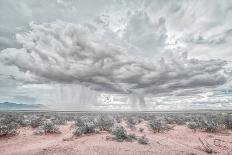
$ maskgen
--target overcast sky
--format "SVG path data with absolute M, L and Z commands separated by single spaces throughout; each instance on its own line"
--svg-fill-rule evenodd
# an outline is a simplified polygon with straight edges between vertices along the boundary
M 232 109 L 232 84 L 231 80 L 232 64 L 232 0 L 176 0 L 93 0 L 17 0 L 0 0 L 0 102 L 6 101 L 31 104 L 44 104 L 54 109 L 71 110 L 172 110 L 195 109 Z

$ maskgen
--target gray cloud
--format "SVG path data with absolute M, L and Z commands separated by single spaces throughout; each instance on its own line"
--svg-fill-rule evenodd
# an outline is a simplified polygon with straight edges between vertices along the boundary
M 136 94 L 141 95 L 148 94 L 169 93 L 181 89 L 197 89 L 203 87 L 214 87 L 225 83 L 227 76 L 223 69 L 226 62 L 221 60 L 200 60 L 188 58 L 186 53 L 175 51 L 166 51 L 161 58 L 149 58 L 133 55 L 131 51 L 109 39 L 106 34 L 99 35 L 99 27 L 90 26 L 88 27 L 78 24 L 73 24 L 60 21 L 50 23 L 38 24 L 30 23 L 31 31 L 16 35 L 17 40 L 23 48 L 18 49 L 14 48 L 5 49 L 1 52 L 0 57 L 1 61 L 10 66 L 17 66 L 22 71 L 30 75 L 35 78 L 27 82 L 37 81 L 46 83 L 50 82 L 67 83 L 75 83 L 87 86 L 95 90 L 115 92 L 125 94 Z
M 178 100 L 180 96 L 185 96 L 186 100 L 196 94 L 206 93 L 218 89 L 231 89 L 231 73 L 228 69 L 230 65 L 232 44 L 231 34 L 232 24 L 231 20 L 232 16 L 232 4 L 230 0 L 217 1 L 213 0 L 209 4 L 208 0 L 184 1 L 136 0 L 123 1 L 119 0 L 98 0 L 94 1 L 54 0 L 49 1 L 43 0 L 39 1 L 35 0 L 28 1 L 24 0 L 15 1 L 9 0 L 0 3 L 0 52 L 0 81 L 2 97 L 7 97 L 7 93 L 18 95 L 14 90 L 21 85 L 34 84 L 46 84 L 50 85 L 53 83 L 81 85 L 103 92 L 115 93 L 129 96 L 131 102 L 148 102 L 146 96 L 172 96 Z M 174 108 L 176 104 L 172 106 L 168 102 L 166 106 Z M 114 107 L 112 103 L 109 107 Z

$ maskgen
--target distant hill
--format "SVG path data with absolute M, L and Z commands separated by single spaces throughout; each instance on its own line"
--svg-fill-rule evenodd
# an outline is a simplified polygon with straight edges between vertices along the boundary
M 4 103 L 0 103 L 0 110 L 44 110 L 48 109 L 45 105 L 39 104 L 35 104 L 31 105 L 27 104 L 22 104 L 7 102 L 2 102 Z

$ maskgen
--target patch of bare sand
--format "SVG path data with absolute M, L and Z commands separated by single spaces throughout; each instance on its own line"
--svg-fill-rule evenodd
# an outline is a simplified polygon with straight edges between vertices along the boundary
M 103 132 L 99 134 L 87 135 L 76 138 L 70 138 L 71 134 L 70 123 L 60 127 L 63 134 L 38 136 L 32 134 L 32 129 L 28 128 L 22 128 L 20 134 L 14 137 L 0 139 L 0 151 L 1 155 L 33 155 L 31 154 L 40 155 L 100 155 L 98 154 L 105 155 L 151 155 L 168 155 L 186 155 L 189 153 L 195 153 L 199 155 L 207 154 L 202 149 L 201 143 L 199 141 L 199 137 L 203 140 L 207 141 L 214 151 L 214 154 L 227 155 L 232 155 L 232 133 L 228 131 L 226 133 L 222 133 L 212 134 L 204 132 L 194 132 L 186 127 L 184 126 L 175 126 L 174 129 L 163 133 L 153 133 L 147 129 L 145 121 L 136 126 L 137 130 L 128 130 L 128 132 L 134 133 L 138 136 L 146 135 L 149 139 L 149 145 L 139 145 L 137 141 L 131 142 L 119 142 L 108 140 L 106 140 L 107 132 Z M 145 129 L 142 133 L 138 131 L 140 127 Z

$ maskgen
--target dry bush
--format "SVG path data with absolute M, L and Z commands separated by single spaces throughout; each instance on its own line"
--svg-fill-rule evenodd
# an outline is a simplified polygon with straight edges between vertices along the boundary
M 139 144 L 143 144 L 144 145 L 149 144 L 149 139 L 145 136 L 141 136 L 143 137 L 138 138 L 138 142 Z

